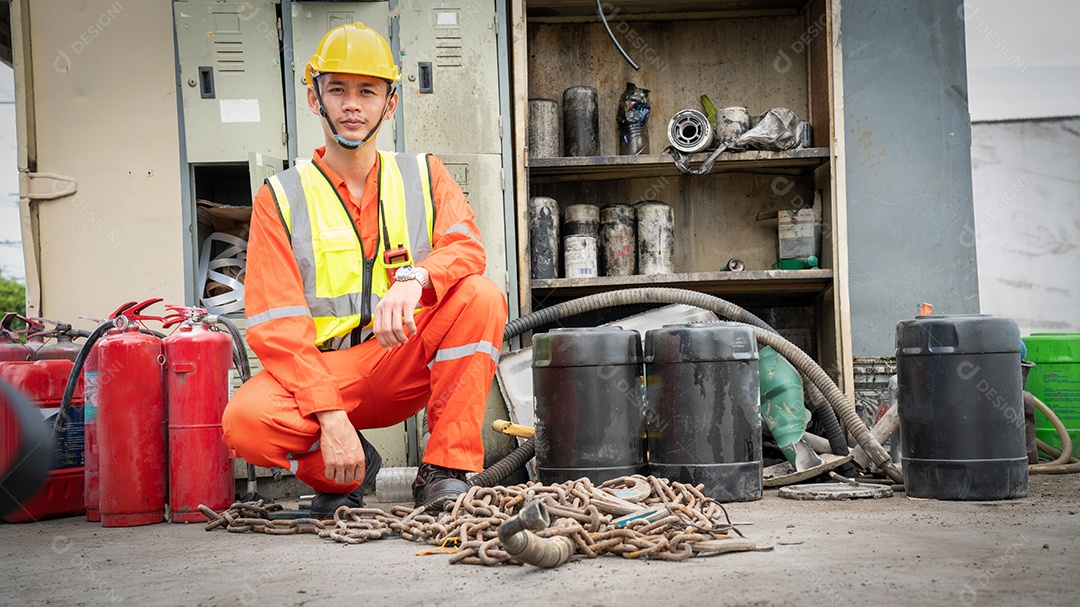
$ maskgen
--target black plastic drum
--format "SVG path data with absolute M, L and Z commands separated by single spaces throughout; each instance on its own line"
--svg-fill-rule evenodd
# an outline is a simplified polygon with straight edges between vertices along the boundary
M 650 470 L 652 474 L 681 482 L 705 485 L 703 493 L 721 502 L 759 500 L 762 496 L 762 456 L 757 344 L 751 327 L 730 323 L 708 323 L 692 325 L 672 325 L 647 332 L 645 337 L 648 435 Z
M 990 500 L 1024 497 L 1029 489 L 1021 376 L 1020 333 L 1015 319 L 985 315 L 923 316 L 897 324 L 897 363 L 899 412 L 903 454 L 902 464 L 907 494 L 913 497 L 960 500 Z
M 645 465 L 645 426 L 643 405 L 641 340 L 638 331 L 603 327 L 584 329 L 559 329 L 533 336 L 533 382 L 536 425 L 536 457 L 539 480 L 544 483 L 557 483 L 588 477 L 595 485 L 619 477 L 643 472 Z

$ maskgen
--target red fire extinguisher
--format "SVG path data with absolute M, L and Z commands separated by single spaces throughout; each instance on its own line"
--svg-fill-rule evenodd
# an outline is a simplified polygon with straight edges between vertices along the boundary
M 203 521 L 206 517 L 197 509 L 201 503 L 216 511 L 224 510 L 232 503 L 234 494 L 234 478 L 231 454 L 222 440 L 222 416 L 228 400 L 229 372 L 233 359 L 233 339 L 210 325 L 216 320 L 203 309 L 178 306 L 166 306 L 174 312 L 166 319 L 165 328 L 180 323 L 179 328 L 164 340 L 166 367 L 169 461 L 169 520 L 174 523 Z
M 84 387 L 84 434 L 85 456 L 84 491 L 86 510 L 86 520 L 90 522 L 101 522 L 100 503 L 99 460 L 97 434 L 98 388 L 100 382 L 99 349 L 100 345 L 92 342 L 83 344 L 91 349 L 86 355 L 82 372 Z M 107 325 L 101 323 L 99 331 L 107 331 L 106 335 L 120 333 L 114 326 L 115 319 L 128 309 L 136 305 L 136 301 L 130 301 L 123 304 L 108 317 Z
M 145 308 L 162 300 L 158 297 L 126 309 L 114 322 L 119 331 L 107 335 L 99 342 L 96 426 L 98 453 L 101 521 L 104 527 L 134 526 L 162 522 L 166 497 L 166 469 L 165 404 L 163 369 L 165 360 L 161 338 L 140 332 L 140 321 L 163 319 L 140 314 Z

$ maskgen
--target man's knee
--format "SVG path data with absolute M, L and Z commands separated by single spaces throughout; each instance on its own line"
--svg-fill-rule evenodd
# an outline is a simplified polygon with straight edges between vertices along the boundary
M 240 456 L 247 459 L 264 450 L 260 448 L 266 445 L 265 397 L 256 389 L 262 378 L 256 377 L 239 388 L 227 404 L 222 417 L 223 439 L 226 445 Z
M 507 301 L 504 293 L 493 281 L 481 275 L 471 275 L 462 279 L 455 291 L 455 296 L 464 298 L 467 307 L 474 309 L 479 308 L 496 317 L 501 315 L 503 323 L 507 314 Z

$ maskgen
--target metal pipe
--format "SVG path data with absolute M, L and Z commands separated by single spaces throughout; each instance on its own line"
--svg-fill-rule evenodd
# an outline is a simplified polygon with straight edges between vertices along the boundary
M 537 567 L 554 568 L 566 562 L 574 552 L 574 543 L 567 537 L 561 536 L 542 538 L 532 532 L 546 529 L 550 522 L 549 516 L 542 502 L 534 499 L 520 513 L 502 523 L 499 528 L 498 535 L 507 553 L 514 558 Z

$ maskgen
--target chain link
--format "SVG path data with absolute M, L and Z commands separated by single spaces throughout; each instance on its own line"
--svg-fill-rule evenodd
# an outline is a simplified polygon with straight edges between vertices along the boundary
M 694 556 L 755 549 L 753 544 L 733 525 L 724 506 L 701 493 L 702 485 L 694 486 L 661 478 L 636 475 L 611 480 L 597 487 L 586 479 L 551 485 L 530 483 L 506 487 L 474 487 L 437 513 L 425 512 L 424 508 L 391 507 L 388 511 L 377 508 L 338 508 L 332 520 L 321 521 L 310 518 L 269 520 L 269 513 L 283 509 L 281 505 L 258 502 L 236 502 L 220 514 L 201 504 L 198 509 L 207 517 L 206 531 L 223 527 L 234 533 L 254 532 L 279 535 L 312 534 L 341 543 L 354 544 L 397 536 L 409 541 L 444 547 L 457 544 L 451 552 L 450 562 L 477 565 L 522 564 L 505 553 L 498 539 L 498 527 L 535 499 L 544 503 L 552 524 L 536 534 L 541 537 L 565 536 L 574 543 L 575 552 L 591 559 L 610 553 L 632 559 L 685 560 Z M 661 517 L 634 516 L 658 509 Z

